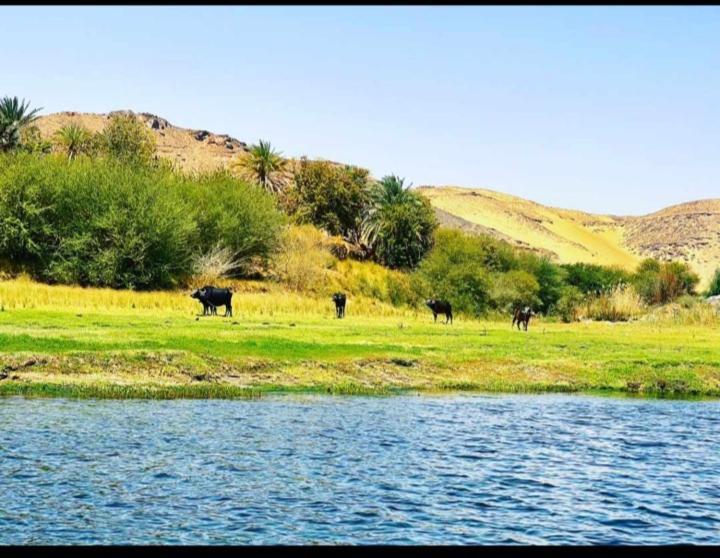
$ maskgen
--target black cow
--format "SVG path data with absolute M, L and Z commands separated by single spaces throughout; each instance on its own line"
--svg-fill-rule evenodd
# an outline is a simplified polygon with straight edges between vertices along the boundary
M 446 318 L 445 324 L 449 323 L 448 322 L 452 323 L 453 318 L 451 304 L 447 301 L 432 299 L 426 301 L 426 305 L 430 308 L 433 313 L 435 323 L 437 320 L 437 314 L 445 314 Z
M 513 317 L 512 327 L 514 327 L 516 323 L 519 330 L 520 330 L 521 323 L 524 327 L 524 330 L 527 331 L 529 322 L 531 317 L 535 315 L 535 314 L 529 306 L 527 306 L 521 309 L 519 307 L 514 310 Z
M 225 316 L 232 316 L 232 306 L 231 302 L 232 296 L 232 290 L 224 288 L 217 288 L 213 286 L 206 286 L 195 290 L 190 296 L 199 300 L 203 305 L 204 311 L 203 315 L 207 315 L 209 308 L 212 315 L 217 315 L 217 306 L 222 305 L 226 306 Z
M 335 303 L 336 313 L 336 318 L 343 318 L 345 314 L 346 296 L 344 293 L 335 293 L 332 297 L 333 302 Z

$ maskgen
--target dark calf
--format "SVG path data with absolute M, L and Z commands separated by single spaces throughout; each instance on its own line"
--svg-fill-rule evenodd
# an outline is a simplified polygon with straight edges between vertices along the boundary
M 521 323 L 524 327 L 524 330 L 527 331 L 529 322 L 531 317 L 535 314 L 529 306 L 522 308 L 516 308 L 513 313 L 513 317 L 512 328 L 517 324 L 518 329 L 520 330 Z
M 343 318 L 345 314 L 346 296 L 344 293 L 335 293 L 332 297 L 333 302 L 335 303 L 336 313 L 336 318 Z
M 430 308 L 433 314 L 435 323 L 437 320 L 437 314 L 444 314 L 446 317 L 446 325 L 449 321 L 451 324 L 453 320 L 451 304 L 449 302 L 441 300 L 430 299 L 426 301 L 426 305 Z
M 232 293 L 229 289 L 217 288 L 213 286 L 206 286 L 195 290 L 190 296 L 199 300 L 203 305 L 204 310 L 203 315 L 207 315 L 208 309 L 212 315 L 217 315 L 217 306 L 222 305 L 226 306 L 225 316 L 232 316 L 232 306 L 231 301 L 232 297 Z

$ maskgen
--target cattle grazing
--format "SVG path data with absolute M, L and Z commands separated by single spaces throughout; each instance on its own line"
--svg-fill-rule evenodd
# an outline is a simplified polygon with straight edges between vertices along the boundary
M 335 305 L 336 311 L 336 318 L 343 318 L 345 314 L 346 299 L 346 295 L 343 293 L 336 293 L 332 295 L 332 299 Z
M 531 317 L 535 315 L 535 314 L 529 306 L 522 308 L 516 308 L 513 313 L 513 317 L 512 328 L 517 324 L 518 329 L 520 330 L 521 323 L 524 327 L 524 330 L 527 331 L 529 322 Z
M 453 319 L 451 304 L 447 301 L 432 299 L 426 301 L 426 305 L 430 308 L 433 314 L 435 323 L 437 320 L 437 314 L 443 314 L 447 317 L 445 323 L 452 323 Z
M 207 315 L 209 310 L 212 315 L 217 315 L 217 306 L 223 305 L 226 307 L 225 316 L 232 316 L 232 290 L 225 288 L 217 288 L 213 286 L 206 286 L 195 290 L 191 295 L 191 297 L 199 300 L 203 305 L 204 311 L 203 315 Z

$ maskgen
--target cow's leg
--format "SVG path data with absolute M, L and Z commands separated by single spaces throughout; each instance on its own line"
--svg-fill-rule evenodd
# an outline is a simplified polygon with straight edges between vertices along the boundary
M 230 303 L 226 304 L 226 309 L 225 316 L 228 317 L 232 317 L 232 307 Z
M 434 320 L 435 324 L 437 320 L 437 314 L 435 313 L 433 313 Z

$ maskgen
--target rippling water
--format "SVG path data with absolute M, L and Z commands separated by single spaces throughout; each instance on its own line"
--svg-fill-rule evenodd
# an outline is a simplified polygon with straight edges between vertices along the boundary
M 581 396 L 452 396 L 347 397 L 281 396 L 249 401 L 96 401 L 0 399 L 0 544 L 635 544 L 720 543 L 720 402 L 630 400 Z

